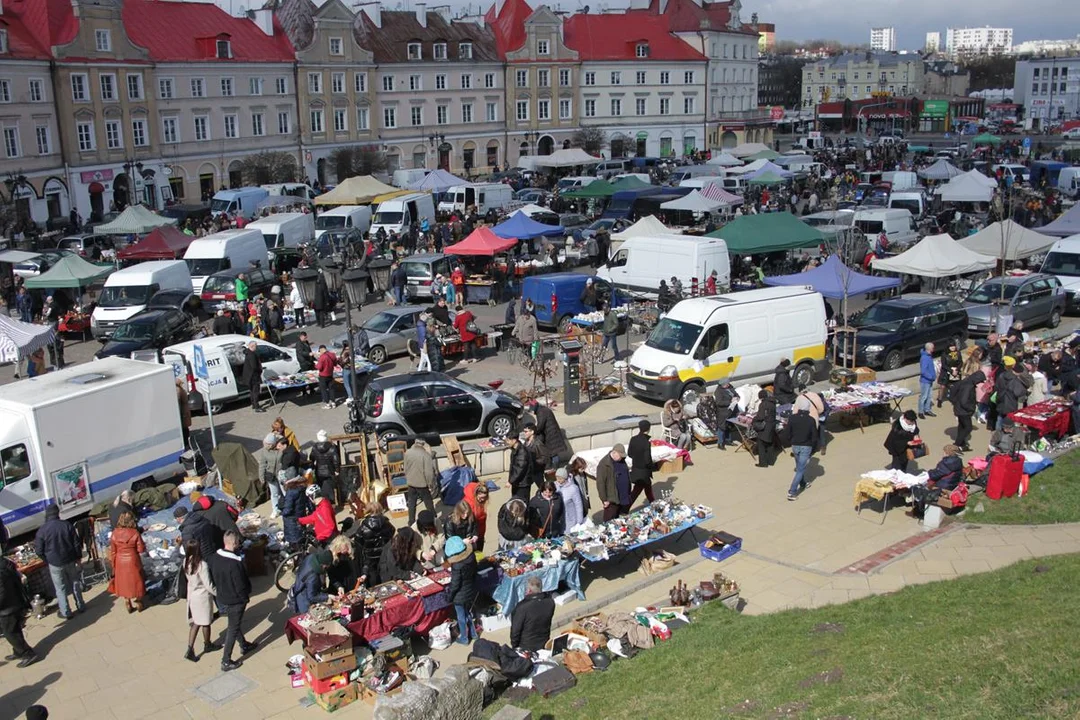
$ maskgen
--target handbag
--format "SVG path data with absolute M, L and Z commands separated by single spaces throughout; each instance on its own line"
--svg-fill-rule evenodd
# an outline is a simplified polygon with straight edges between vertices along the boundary
M 924 457 L 928 454 L 928 449 L 925 443 L 907 447 L 906 455 L 909 461 Z
M 969 493 L 969 489 L 966 483 L 961 482 L 950 492 L 949 499 L 954 508 L 966 505 Z
M 470 320 L 465 324 L 465 328 L 467 332 L 475 334 L 479 334 L 482 332 L 474 320 Z

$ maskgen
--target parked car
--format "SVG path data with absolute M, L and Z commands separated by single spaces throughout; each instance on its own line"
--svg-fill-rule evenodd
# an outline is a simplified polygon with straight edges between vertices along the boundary
M 376 364 L 383 364 L 389 357 L 407 353 L 410 341 L 415 343 L 417 332 L 416 322 L 418 317 L 426 308 L 418 306 L 401 306 L 385 309 L 370 318 L 361 325 L 367 334 L 370 348 L 366 358 Z M 333 338 L 332 346 L 339 349 L 348 338 L 347 332 L 343 332 Z M 455 315 L 451 312 L 451 319 Z
M 35 277 L 45 272 L 52 267 L 64 257 L 73 254 L 71 250 L 59 250 L 55 251 L 48 251 L 42 252 L 38 257 L 14 264 L 13 269 L 14 274 L 24 278 Z
M 422 372 L 374 378 L 367 386 L 360 402 L 368 424 L 373 425 L 381 445 L 396 437 L 429 434 L 486 435 L 503 438 L 514 430 L 523 410 L 523 405 L 519 400 L 505 392 L 475 386 L 442 373 Z
M 117 326 L 111 337 L 94 356 L 99 359 L 112 356 L 129 357 L 133 352 L 150 349 L 160 350 L 170 345 L 191 340 L 195 335 L 198 327 L 190 315 L 174 308 L 168 309 L 148 309 L 141 312 Z
M 266 269 L 254 267 L 246 268 L 232 268 L 210 275 L 205 281 L 201 295 L 202 305 L 208 313 L 213 313 L 226 304 L 236 301 L 236 278 L 242 273 L 246 275 L 248 283 L 248 297 L 253 298 L 260 294 L 268 297 L 271 289 L 277 282 L 277 277 Z
M 145 310 L 160 310 L 175 309 L 186 313 L 197 319 L 202 314 L 202 305 L 200 296 L 190 291 L 183 289 L 177 290 L 163 290 L 156 293 L 152 296 L 146 306 Z
M 166 207 L 161 213 L 162 216 L 176 219 L 181 229 L 189 218 L 199 224 L 206 218 L 210 216 L 211 212 L 209 203 L 200 203 L 196 204 L 177 204 Z
M 944 349 L 950 339 L 963 343 L 967 339 L 968 316 L 963 306 L 955 300 L 932 294 L 911 294 L 877 301 L 856 316 L 850 324 L 857 329 L 855 365 L 890 370 L 898 369 L 905 361 L 918 357 L 926 342 L 934 342 L 937 351 Z M 840 352 L 841 359 L 850 360 L 850 353 Z
M 558 224 L 569 234 L 576 230 L 583 230 L 588 226 L 590 221 L 583 215 L 576 213 L 564 213 L 559 216 L 559 220 Z
M 108 235 L 85 233 L 84 234 L 70 235 L 64 237 L 57 244 L 58 249 L 71 251 L 85 258 L 113 256 L 116 249 L 113 237 Z
M 1044 324 L 1051 328 L 1057 327 L 1065 310 L 1067 297 L 1064 289 L 1056 276 L 1042 273 L 1013 277 L 996 277 L 986 281 L 967 296 L 964 303 L 968 317 L 968 330 L 974 334 L 987 335 L 993 328 L 995 316 L 1011 314 L 1014 321 L 1023 321 L 1026 330 Z
M 1080 140 L 1080 127 L 1074 127 L 1066 130 L 1062 133 L 1062 137 L 1069 140 Z
M 514 193 L 514 199 L 525 203 L 546 204 L 549 194 L 546 190 L 535 188 L 524 188 Z
M 613 231 L 613 227 L 616 221 L 614 218 L 601 218 L 594 221 L 582 230 L 583 237 L 588 238 L 596 235 L 602 230 Z

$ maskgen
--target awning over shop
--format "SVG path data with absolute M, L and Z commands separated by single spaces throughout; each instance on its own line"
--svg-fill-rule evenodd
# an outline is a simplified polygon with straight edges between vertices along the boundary
M 964 173 L 960 170 L 943 158 L 938 160 L 931 165 L 921 170 L 917 173 L 920 178 L 932 180 L 948 180 Z
M 700 190 L 701 194 L 708 199 L 718 201 L 725 205 L 733 206 L 743 204 L 744 200 L 741 196 L 728 192 L 720 186 L 715 183 L 710 183 Z
M 994 189 L 976 179 L 965 174 L 954 178 L 947 184 L 937 189 L 936 193 L 943 202 L 989 202 L 993 195 Z
M 669 235 L 676 234 L 653 215 L 649 215 L 640 219 L 632 225 L 620 232 L 612 233 L 612 240 L 624 241 L 633 237 L 644 236 Z
M 40 256 L 40 253 L 17 250 L 7 250 L 0 253 L 0 262 L 15 264 L 32 260 Z
M 635 190 L 650 187 L 651 185 L 634 176 L 626 176 L 613 181 L 612 186 L 616 192 L 631 190 Z
M 409 185 L 409 189 L 414 190 L 426 190 L 435 193 L 442 193 L 455 186 L 470 185 L 468 181 L 460 178 L 442 169 L 435 169 L 428 173 L 421 179 L 414 182 Z
M 729 253 L 744 255 L 818 246 L 825 239 L 821 232 L 787 212 L 777 212 L 743 216 L 707 235 L 725 240 Z
M 874 270 L 934 278 L 954 276 L 992 268 L 996 263 L 995 258 L 975 251 L 959 243 L 946 233 L 926 237 L 904 252 L 894 257 L 875 259 L 872 264 Z
M 725 151 L 711 157 L 706 163 L 708 165 L 716 165 L 726 167 L 735 167 L 743 164 L 742 161 Z
M 807 286 L 829 298 L 838 299 L 866 294 L 898 286 L 899 278 L 891 278 L 868 276 L 851 269 L 842 263 L 838 255 L 831 255 L 822 265 L 811 270 L 790 275 L 766 277 L 765 284 L 772 286 Z

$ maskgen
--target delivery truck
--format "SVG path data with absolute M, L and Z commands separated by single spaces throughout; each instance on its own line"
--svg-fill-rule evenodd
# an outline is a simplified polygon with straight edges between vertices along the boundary
M 165 480 L 182 475 L 181 455 L 184 448 L 173 366 L 112 357 L 87 365 L 79 365 L 0 387 L 0 517 L 11 536 L 32 532 L 44 522 L 46 507 L 56 504 L 63 519 L 84 515 L 95 504 L 112 501 L 119 493 L 139 482 Z

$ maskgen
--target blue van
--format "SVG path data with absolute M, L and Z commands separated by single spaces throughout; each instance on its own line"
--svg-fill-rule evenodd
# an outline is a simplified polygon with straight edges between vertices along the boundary
M 533 302 L 537 325 L 547 328 L 555 328 L 564 333 L 569 330 L 571 317 L 588 311 L 580 301 L 587 280 L 591 278 L 596 286 L 598 299 L 606 302 L 612 295 L 612 286 L 608 281 L 583 273 L 563 272 L 525 277 L 522 286 L 522 299 Z M 616 292 L 614 303 L 616 307 L 625 304 L 625 296 L 620 292 Z

